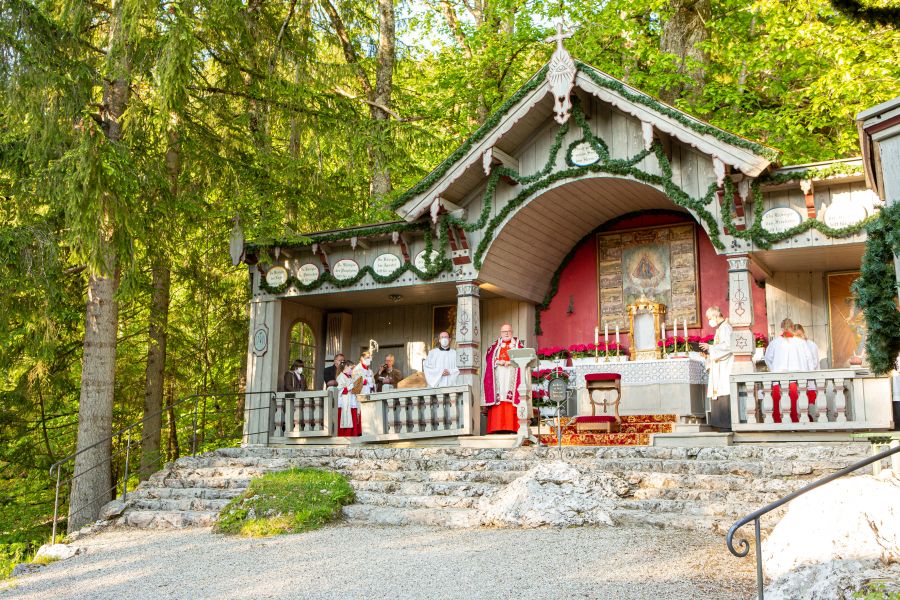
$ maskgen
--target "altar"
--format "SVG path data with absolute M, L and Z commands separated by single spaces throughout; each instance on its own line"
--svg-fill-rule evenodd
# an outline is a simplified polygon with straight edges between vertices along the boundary
M 622 396 L 619 411 L 621 415 L 672 414 L 677 417 L 688 416 L 704 417 L 706 413 L 706 391 L 707 373 L 703 360 L 695 358 L 679 358 L 675 359 L 658 359 L 586 364 L 576 365 L 565 369 L 573 374 L 570 380 L 570 386 L 574 386 L 577 394 L 578 414 L 585 415 L 592 414 L 585 382 L 585 375 L 593 373 L 616 373 L 621 375 Z

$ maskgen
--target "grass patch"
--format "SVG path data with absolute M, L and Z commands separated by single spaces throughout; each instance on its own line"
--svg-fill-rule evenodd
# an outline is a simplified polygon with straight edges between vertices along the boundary
M 297 533 L 318 528 L 340 517 L 342 506 L 353 502 L 355 498 L 354 491 L 346 479 L 339 474 L 315 469 L 289 469 L 291 470 L 270 473 L 251 481 L 247 490 L 240 496 L 232 500 L 221 512 L 215 530 L 220 533 L 252 537 Z

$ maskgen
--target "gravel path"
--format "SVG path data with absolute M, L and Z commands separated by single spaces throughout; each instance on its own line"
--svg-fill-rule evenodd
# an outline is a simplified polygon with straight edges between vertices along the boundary
M 509 598 L 544 600 L 555 598 L 700 600 L 752 598 L 755 589 L 753 560 L 732 558 L 719 535 L 631 527 L 518 530 L 508 529 L 452 530 L 421 527 L 383 527 L 338 525 L 304 534 L 261 539 L 231 538 L 213 534 L 207 529 L 160 532 L 124 530 L 106 532 L 79 542 L 88 552 L 67 561 L 52 564 L 37 573 L 0 584 L 0 599 L 15 599 L 122 600 L 161 598 L 293 599 L 298 598 L 333 599 L 438 599 Z

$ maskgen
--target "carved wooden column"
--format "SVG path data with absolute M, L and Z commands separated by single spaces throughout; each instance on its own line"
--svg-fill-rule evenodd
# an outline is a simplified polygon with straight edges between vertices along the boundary
M 753 308 L 752 289 L 753 282 L 749 268 L 750 257 L 745 255 L 729 255 L 727 259 L 729 268 L 728 305 L 728 312 L 727 317 L 733 328 L 731 343 L 736 362 L 735 369 L 736 373 L 752 371 L 751 357 L 755 348 L 755 340 L 752 329 L 754 312 Z
M 267 444 L 271 433 L 275 434 L 275 403 L 271 394 L 277 388 L 280 372 L 279 356 L 281 333 L 281 300 L 277 298 L 254 297 L 250 303 L 250 324 L 247 360 L 247 396 L 244 404 L 245 414 L 242 445 L 247 446 Z M 284 432 L 284 407 L 281 403 L 281 431 Z
M 480 428 L 480 412 L 481 390 L 480 365 L 481 355 L 480 342 L 481 338 L 480 317 L 480 289 L 476 281 L 459 281 L 457 285 L 457 312 L 455 337 L 457 346 L 457 365 L 460 370 L 458 384 L 463 385 L 469 385 L 472 391 L 472 407 L 473 431 L 478 432 Z

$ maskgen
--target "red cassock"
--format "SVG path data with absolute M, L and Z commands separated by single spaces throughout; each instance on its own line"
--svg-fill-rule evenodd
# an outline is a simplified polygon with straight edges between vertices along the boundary
M 485 361 L 484 387 L 483 403 L 488 407 L 487 418 L 487 433 L 514 433 L 518 431 L 517 405 L 519 401 L 518 387 L 520 383 L 520 374 L 516 368 L 515 382 L 512 389 L 507 391 L 505 399 L 499 397 L 496 360 L 509 361 L 508 349 L 513 348 L 523 348 L 524 343 L 513 337 L 508 343 L 497 339 L 486 352 Z

